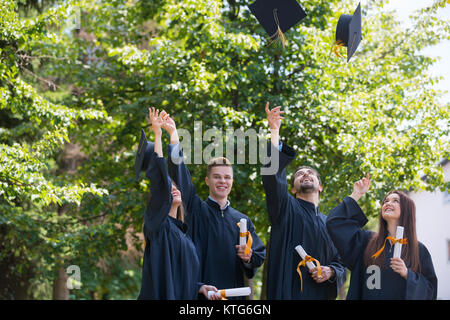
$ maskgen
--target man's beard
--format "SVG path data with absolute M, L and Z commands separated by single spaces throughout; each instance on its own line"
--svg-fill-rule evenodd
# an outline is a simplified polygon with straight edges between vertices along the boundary
M 300 184 L 296 191 L 298 193 L 312 193 L 317 191 L 317 188 L 312 184 L 303 184 L 305 185 Z

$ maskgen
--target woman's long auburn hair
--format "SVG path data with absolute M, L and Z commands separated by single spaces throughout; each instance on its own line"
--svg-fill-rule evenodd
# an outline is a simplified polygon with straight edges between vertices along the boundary
M 401 212 L 399 220 L 399 226 L 404 226 L 404 233 L 403 238 L 407 238 L 407 244 L 402 246 L 401 258 L 412 271 L 420 272 L 419 248 L 416 231 L 416 209 L 414 201 L 407 195 L 403 192 L 398 190 L 393 190 L 386 195 L 382 203 L 383 204 L 388 196 L 394 193 L 398 195 L 400 199 L 400 206 Z M 382 268 L 385 267 L 386 251 L 385 249 L 376 259 L 371 258 L 373 254 L 382 247 L 385 240 L 388 235 L 387 223 L 383 218 L 380 209 L 379 222 L 379 228 L 377 233 L 375 233 L 369 241 L 364 254 L 364 261 L 366 266 L 373 265 L 377 265 Z
M 181 202 L 177 209 L 177 219 L 181 221 L 183 224 L 185 221 L 185 211 L 184 204 L 185 203 Z M 149 191 L 146 203 L 147 207 L 150 202 L 152 197 L 152 195 L 150 191 Z M 179 191 L 179 189 L 176 183 L 172 180 L 171 182 Z M 180 192 L 181 194 L 181 191 Z

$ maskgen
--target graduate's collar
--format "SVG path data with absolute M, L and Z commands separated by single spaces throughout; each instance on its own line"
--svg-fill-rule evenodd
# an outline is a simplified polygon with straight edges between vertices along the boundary
M 319 205 L 316 207 L 314 203 L 304 200 L 300 198 L 296 198 L 299 202 L 308 208 L 309 208 L 315 212 L 317 215 L 320 211 L 320 205 Z
M 170 216 L 168 216 L 171 221 L 184 233 L 188 232 L 187 231 L 187 224 L 183 222 L 176 218 L 174 218 Z
M 218 202 L 210 196 L 208 196 L 207 202 L 212 206 L 222 211 L 226 210 L 229 206 L 230 205 L 230 201 L 228 199 L 225 207 L 221 208 Z

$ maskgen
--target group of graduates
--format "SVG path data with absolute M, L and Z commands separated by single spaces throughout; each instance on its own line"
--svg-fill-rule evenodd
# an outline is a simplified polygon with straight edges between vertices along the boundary
M 286 168 L 295 157 L 295 150 L 279 140 L 279 132 L 284 113 L 279 106 L 270 110 L 267 102 L 265 109 L 271 133 L 268 143 L 268 156 L 278 155 L 278 170 L 273 174 L 262 175 L 271 230 L 268 248 L 266 299 L 326 300 L 335 299 L 346 278 L 346 268 L 350 269 L 351 275 L 347 299 L 437 299 L 437 281 L 431 257 L 425 246 L 417 240 L 414 201 L 400 190 L 389 192 L 382 201 L 378 232 L 363 230 L 367 219 L 357 202 L 370 188 L 370 175 L 354 183 L 353 192 L 326 216 L 320 212 L 319 203 L 322 185 L 319 173 L 313 168 L 306 166 L 298 167 L 287 184 Z M 209 197 L 204 201 L 198 196 L 183 157 L 175 122 L 167 112 L 151 108 L 148 113 L 155 141 L 149 142 L 142 131 L 135 164 L 136 179 L 143 170 L 150 181 L 150 196 L 144 216 L 144 234 L 146 242 L 142 270 L 142 285 L 138 299 L 180 299 L 184 300 L 207 299 L 221 299 L 220 295 L 208 295 L 208 291 L 222 289 L 244 287 L 246 278 L 251 279 L 266 259 L 266 248 L 258 236 L 250 218 L 232 207 L 228 198 L 233 184 L 233 169 L 231 163 L 224 157 L 215 158 L 208 162 L 205 183 L 209 189 Z M 247 227 L 252 239 L 250 250 L 239 244 L 241 219 L 247 219 Z M 393 256 L 393 250 L 397 226 L 404 226 L 404 239 L 400 258 Z M 161 138 L 164 129 L 170 136 L 168 156 L 164 158 Z M 378 285 L 370 285 L 373 266 L 379 267 Z M 303 260 L 294 248 L 302 246 L 308 255 Z M 307 269 L 304 261 L 318 261 L 313 268 Z M 270 162 L 263 165 L 270 167 Z

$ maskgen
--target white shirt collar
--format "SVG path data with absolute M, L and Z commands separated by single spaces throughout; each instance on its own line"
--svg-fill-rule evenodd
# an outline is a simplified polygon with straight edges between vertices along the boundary
M 228 199 L 226 205 L 222 208 L 219 209 L 224 210 L 230 205 L 230 201 Z M 214 199 L 210 196 L 208 196 L 209 199 L 214 202 L 218 204 L 220 208 L 220 204 Z

